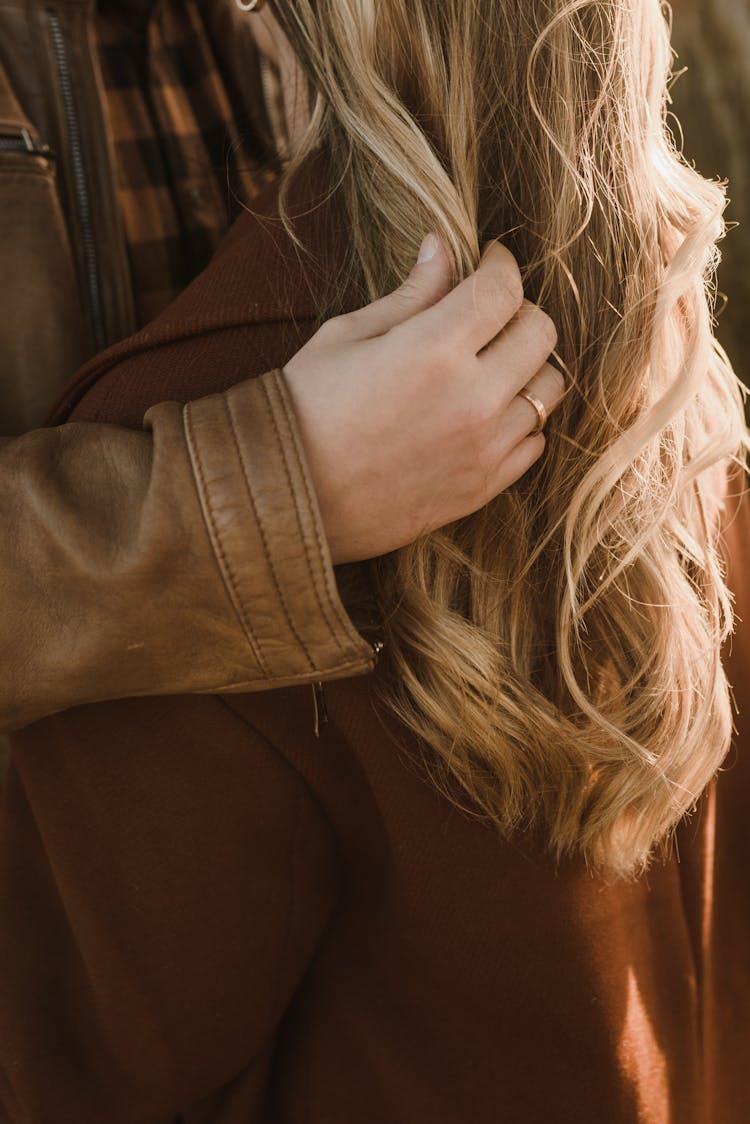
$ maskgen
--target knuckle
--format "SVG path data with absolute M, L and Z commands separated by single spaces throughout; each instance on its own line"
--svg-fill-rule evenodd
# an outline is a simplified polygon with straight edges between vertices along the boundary
M 520 268 L 517 259 L 509 248 L 499 240 L 494 240 L 485 247 L 482 257 L 482 262 L 490 260 L 498 270 L 514 277 L 520 282 L 521 278 Z
M 536 329 L 545 346 L 551 352 L 556 348 L 558 341 L 558 333 L 556 325 L 550 316 L 542 310 L 538 309 Z
M 548 370 L 556 400 L 562 398 L 566 390 L 566 380 L 560 371 L 552 365 L 548 365 Z
M 515 286 L 512 279 L 501 276 L 485 276 L 477 272 L 473 277 L 472 294 L 475 311 L 482 317 L 500 315 L 507 321 L 511 317 L 518 311 L 523 303 L 523 290 Z
M 479 268 L 474 274 L 475 291 L 495 301 L 501 299 L 519 309 L 524 300 L 524 288 L 520 268 L 515 258 L 509 250 L 500 243 L 494 243 L 490 247 Z
M 409 277 L 397 288 L 393 291 L 390 295 L 394 302 L 411 304 L 420 294 L 420 287 L 415 280 Z
M 503 273 L 503 284 L 505 293 L 509 299 L 515 304 L 516 308 L 520 308 L 524 299 L 524 287 L 520 269 L 516 259 L 508 252 L 508 260 Z
M 520 268 L 517 260 L 510 250 L 502 244 L 498 244 L 498 253 L 500 257 L 500 277 L 503 293 L 519 309 L 524 299 L 524 286 Z
M 527 462 L 529 467 L 536 463 L 542 456 L 545 450 L 547 441 L 545 434 L 541 431 L 540 433 L 531 435 L 526 439 L 527 445 Z
M 327 340 L 333 340 L 340 337 L 343 332 L 345 316 L 339 315 L 330 318 L 321 325 L 316 334 L 320 338 Z M 357 315 L 354 312 L 350 317 Z
M 502 279 L 500 287 L 500 293 L 504 304 L 507 304 L 514 314 L 522 307 L 524 300 L 524 290 L 520 272 L 516 267 L 515 274 L 509 273 Z

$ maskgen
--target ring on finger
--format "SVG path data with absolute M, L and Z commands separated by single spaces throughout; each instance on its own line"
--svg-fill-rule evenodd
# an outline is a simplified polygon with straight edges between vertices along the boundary
M 531 404 L 537 413 L 537 422 L 534 428 L 530 431 L 530 435 L 536 435 L 542 431 L 546 423 L 548 415 L 547 410 L 543 402 L 535 395 L 525 388 L 518 392 L 518 396 L 523 398 Z

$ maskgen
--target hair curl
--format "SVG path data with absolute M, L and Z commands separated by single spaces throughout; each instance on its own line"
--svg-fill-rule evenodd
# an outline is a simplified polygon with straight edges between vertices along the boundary
M 719 523 L 729 464 L 743 463 L 749 447 L 740 385 L 712 333 L 713 283 L 726 199 L 723 185 L 704 180 L 680 155 L 669 127 L 670 11 L 656 0 L 276 0 L 274 8 L 308 80 L 310 123 L 286 175 L 286 191 L 319 145 L 331 161 L 332 188 L 348 215 L 355 257 L 373 299 L 389 291 L 408 275 L 423 234 L 436 229 L 450 248 L 458 278 L 477 268 L 481 243 L 500 237 L 523 265 L 526 294 L 548 310 L 559 330 L 558 354 L 570 386 L 549 427 L 546 454 L 521 480 L 478 512 L 372 563 L 392 665 L 382 700 L 423 745 L 428 774 L 452 800 L 495 823 L 506 837 L 518 829 L 541 828 L 553 854 L 582 853 L 590 865 L 628 876 L 641 872 L 715 774 L 729 747 L 732 725 L 730 692 L 719 653 L 734 619 L 719 550 Z

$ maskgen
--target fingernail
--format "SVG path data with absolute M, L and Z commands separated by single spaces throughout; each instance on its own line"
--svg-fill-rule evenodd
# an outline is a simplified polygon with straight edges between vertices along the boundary
M 429 233 L 422 242 L 416 264 L 422 264 L 432 259 L 438 251 L 439 245 L 437 236 L 433 233 Z

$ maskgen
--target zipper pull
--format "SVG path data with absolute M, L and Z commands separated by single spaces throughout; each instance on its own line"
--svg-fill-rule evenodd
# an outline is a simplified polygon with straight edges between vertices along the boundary
M 322 680 L 312 684 L 312 688 L 314 709 L 314 733 L 316 738 L 320 738 L 320 731 L 329 721 Z
M 54 157 L 48 144 L 42 144 L 27 128 L 23 127 L 12 133 L 0 133 L 0 152 L 25 153 L 50 160 Z
M 39 141 L 31 135 L 28 129 L 22 127 L 21 135 L 27 150 L 30 154 L 41 156 L 47 158 L 51 158 L 51 151 L 50 146 Z
M 311 684 L 313 698 L 314 714 L 314 733 L 316 738 L 320 738 L 320 734 L 323 727 L 328 724 L 329 719 L 325 697 L 323 682 L 318 681 Z M 376 661 L 385 646 L 383 641 L 379 640 L 373 640 L 371 645 Z

